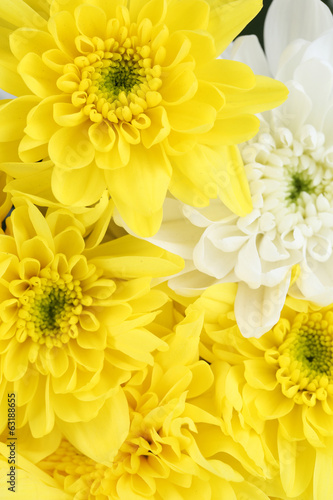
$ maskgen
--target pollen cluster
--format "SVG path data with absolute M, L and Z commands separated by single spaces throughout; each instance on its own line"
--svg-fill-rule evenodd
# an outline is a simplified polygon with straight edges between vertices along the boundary
M 316 399 L 325 400 L 328 394 L 333 394 L 333 314 L 331 310 L 325 313 L 316 312 L 309 314 L 299 313 L 295 318 L 291 328 L 279 350 L 280 354 L 278 361 L 280 367 L 277 372 L 277 379 L 281 383 L 283 393 L 288 397 L 294 398 L 295 402 L 300 404 L 305 403 L 310 406 L 314 406 Z
M 158 91 L 162 85 L 160 63 L 163 59 L 164 52 L 153 50 L 149 43 L 152 37 L 152 25 L 146 18 L 138 27 L 134 23 L 126 26 L 117 19 L 113 19 L 107 30 L 109 36 L 104 40 L 98 37 L 90 38 L 84 35 L 76 37 L 76 48 L 82 55 L 75 58 L 72 64 L 65 65 L 65 74 L 59 78 L 57 84 L 59 89 L 67 93 L 72 93 L 72 105 L 83 109 L 83 113 L 94 122 L 99 123 L 104 119 L 112 123 L 125 122 L 130 122 L 139 129 L 146 128 L 150 125 L 150 120 L 144 113 L 147 108 L 155 107 L 161 102 L 162 98 Z
M 67 343 L 72 338 L 76 338 L 78 334 L 77 324 L 79 320 L 79 316 L 82 311 L 82 292 L 79 280 L 74 280 L 70 273 L 60 276 L 57 272 L 53 272 L 48 269 L 41 270 L 40 276 L 31 278 L 26 284 L 27 288 L 19 299 L 20 305 L 18 313 L 19 319 L 17 323 L 17 329 L 16 336 L 19 342 L 25 341 L 28 336 L 35 342 L 51 347 L 53 346 L 60 347 L 63 343 Z

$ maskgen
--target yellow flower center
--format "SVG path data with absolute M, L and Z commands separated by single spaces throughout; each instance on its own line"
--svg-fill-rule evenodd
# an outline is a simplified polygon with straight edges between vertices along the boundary
M 293 397 L 296 403 L 312 406 L 319 400 L 325 400 L 328 394 L 333 394 L 333 312 L 329 311 L 323 314 L 318 312 L 310 314 L 297 314 L 291 328 L 279 350 L 280 355 L 278 361 L 280 368 L 277 372 L 277 379 L 281 383 L 283 393 L 288 397 Z
M 17 323 L 18 329 L 16 335 L 19 342 L 23 342 L 28 336 L 34 341 L 51 348 L 53 346 L 61 347 L 62 343 L 67 343 L 70 339 L 77 337 L 78 333 L 77 325 L 82 308 L 83 297 L 80 282 L 76 280 L 69 274 L 62 276 L 45 268 L 41 273 L 39 277 L 34 277 L 29 280 L 27 284 L 27 288 L 20 298 L 19 319 Z
M 107 467 L 101 464 L 96 463 L 91 459 L 82 454 L 77 450 L 67 441 L 63 440 L 58 448 L 55 452 L 40 463 L 39 466 L 46 472 L 53 476 L 59 481 L 60 479 L 64 480 L 64 488 L 66 492 L 73 493 L 77 492 L 75 481 L 80 483 L 77 486 L 79 490 L 80 498 L 97 498 L 101 500 L 107 500 L 109 497 L 101 492 L 101 482 L 105 475 Z M 73 479 L 73 484 L 65 480 L 68 475 Z
M 130 24 L 119 13 L 119 19 L 115 18 L 110 20 L 107 32 L 109 37 L 104 40 L 98 37 L 90 37 L 82 35 L 76 37 L 76 47 L 82 55 L 75 58 L 73 64 L 68 64 L 65 68 L 65 73 L 58 81 L 58 87 L 65 92 L 72 94 L 72 102 L 75 107 L 82 108 L 85 115 L 89 116 L 92 121 L 99 123 L 104 119 L 115 124 L 119 122 L 130 122 L 138 129 L 143 129 L 149 127 L 150 119 L 144 112 L 149 108 L 157 106 L 163 99 L 158 91 L 162 85 L 160 64 L 164 57 L 164 50 L 158 50 L 158 45 L 165 37 L 167 30 L 162 28 L 158 31 L 159 37 L 153 36 L 153 27 L 150 20 L 144 19 L 138 26 L 134 23 Z M 127 14 L 129 20 L 128 10 L 124 8 Z M 77 88 L 78 83 L 78 89 L 73 92 L 73 88 Z

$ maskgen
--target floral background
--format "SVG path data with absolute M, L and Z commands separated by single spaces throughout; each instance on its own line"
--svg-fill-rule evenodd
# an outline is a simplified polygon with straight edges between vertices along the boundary
M 0 155 L 0 497 L 36 500 L 333 500 L 333 14 L 321 0 L 274 0 L 270 2 L 249 0 L 7 0 L 0 7 Z

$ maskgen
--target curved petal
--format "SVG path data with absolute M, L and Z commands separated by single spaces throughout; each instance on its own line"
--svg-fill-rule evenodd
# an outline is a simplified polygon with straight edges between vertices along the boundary
M 23 135 L 23 130 L 26 125 L 27 116 L 31 109 L 39 103 L 40 100 L 37 96 L 27 96 L 19 97 L 8 102 L 0 107 L 0 142 L 8 142 L 21 139 Z
M 62 203 L 66 205 L 80 205 L 78 206 L 90 205 L 97 202 L 100 198 L 106 186 L 103 172 L 93 165 L 87 165 L 86 167 L 71 170 L 58 167 L 54 167 L 51 180 L 52 190 L 56 198 Z M 76 189 L 72 189 L 74 185 Z
M 129 429 L 129 412 L 126 397 L 120 388 L 119 391 L 108 399 L 96 417 L 88 422 L 82 422 L 68 423 L 60 422 L 59 425 L 64 434 L 77 449 L 94 460 L 107 465 L 111 466 L 114 458 L 117 453 L 119 448 L 127 436 Z M 85 438 L 89 435 L 89 439 Z
M 266 18 L 264 28 L 264 39 L 265 49 L 272 74 L 275 75 L 278 68 L 280 58 L 282 53 L 289 43 L 299 38 L 311 41 L 315 40 L 319 36 L 325 31 L 333 27 L 333 17 L 328 7 L 322 2 L 318 0 L 274 0 L 269 9 Z
M 252 289 L 245 283 L 239 283 L 235 303 L 235 315 L 238 326 L 243 336 L 247 338 L 252 337 L 258 338 L 268 331 L 278 322 L 282 308 L 284 305 L 290 282 L 290 272 L 281 282 L 277 287 L 269 287 L 261 286 L 256 289 Z
M 54 163 L 68 169 L 75 169 L 85 167 L 91 163 L 94 159 L 95 153 L 95 149 L 88 137 L 87 128 L 84 124 L 78 126 L 68 127 L 59 129 L 51 138 L 49 144 L 49 153 L 50 157 Z

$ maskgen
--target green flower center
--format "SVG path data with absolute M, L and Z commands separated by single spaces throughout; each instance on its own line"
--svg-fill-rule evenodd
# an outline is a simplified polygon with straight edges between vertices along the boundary
M 135 86 L 141 83 L 142 77 L 140 79 L 140 76 L 138 64 L 134 64 L 130 61 L 126 62 L 122 60 L 119 62 L 113 62 L 109 68 L 101 70 L 99 74 L 100 76 L 97 81 L 100 92 L 103 93 L 105 98 L 113 101 L 119 94 L 121 92 L 129 93 Z
M 279 350 L 280 355 L 278 361 L 280 368 L 277 372 L 277 379 L 281 383 L 284 394 L 289 397 L 293 397 L 297 403 L 306 403 L 310 406 L 314 405 L 316 399 L 325 400 L 328 392 L 333 394 L 333 312 L 329 311 L 324 314 L 318 312 L 310 314 L 298 314 L 295 318 L 291 328 Z
M 289 187 L 288 193 L 286 199 L 296 204 L 302 192 L 305 192 L 311 195 L 315 190 L 310 177 L 309 177 L 303 172 L 294 172 L 291 176 L 291 181 Z
M 57 84 L 60 90 L 71 95 L 72 104 L 76 107 L 83 110 L 84 115 L 89 116 L 92 122 L 98 123 L 104 120 L 113 124 L 124 122 L 130 123 L 141 130 L 150 126 L 150 118 L 145 116 L 145 110 L 158 106 L 162 100 L 162 95 L 158 92 L 162 85 L 161 75 L 162 75 L 161 63 L 164 57 L 164 52 L 156 51 L 151 48 L 153 34 L 149 34 L 147 45 L 141 43 L 135 33 L 139 28 L 135 25 L 119 27 L 114 33 L 114 37 L 103 40 L 97 37 L 77 37 L 76 41 L 78 50 L 82 54 L 74 59 L 74 65 L 66 65 L 64 73 L 58 80 Z
M 53 346 L 61 347 L 63 343 L 67 343 L 72 338 L 77 337 L 78 333 L 77 324 L 79 320 L 79 316 L 82 311 L 82 292 L 79 281 L 73 279 L 71 275 L 66 275 L 61 277 L 56 273 L 50 273 L 52 277 L 34 277 L 29 280 L 29 286 L 20 299 L 21 305 L 19 311 L 18 329 L 16 335 L 20 342 L 24 341 L 28 336 L 34 341 L 51 348 Z

